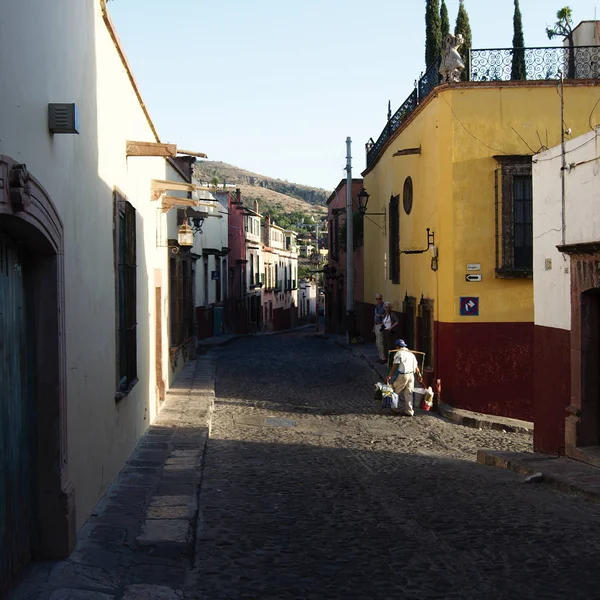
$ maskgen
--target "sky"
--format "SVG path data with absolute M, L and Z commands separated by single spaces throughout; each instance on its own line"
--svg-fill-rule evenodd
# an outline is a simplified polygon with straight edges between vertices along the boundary
M 161 140 L 190 151 L 205 152 L 210 160 L 221 161 L 271 177 L 332 190 L 345 175 L 346 137 L 352 137 L 353 176 L 358 178 L 365 167 L 364 145 L 370 137 L 376 140 L 386 122 L 389 99 L 394 113 L 413 90 L 414 82 L 424 69 L 425 0 L 299 0 L 112 0 L 107 4 L 135 77 Z M 473 48 L 504 48 L 512 46 L 514 0 L 465 0 L 473 34 Z M 563 6 L 564 0 L 520 0 L 526 47 L 560 45 L 561 41 L 548 41 L 544 27 L 554 24 L 556 11 Z M 571 0 L 575 23 L 594 19 L 600 0 Z M 446 0 L 453 29 L 460 0 Z

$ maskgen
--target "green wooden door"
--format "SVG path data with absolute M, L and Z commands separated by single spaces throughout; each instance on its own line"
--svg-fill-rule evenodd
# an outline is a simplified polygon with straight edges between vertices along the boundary
M 33 387 L 30 381 L 30 351 L 32 344 L 28 344 L 24 286 L 24 267 L 15 246 L 8 237 L 0 231 L 0 598 L 15 575 L 31 560 L 34 527 L 35 435 L 35 419 L 32 396 Z

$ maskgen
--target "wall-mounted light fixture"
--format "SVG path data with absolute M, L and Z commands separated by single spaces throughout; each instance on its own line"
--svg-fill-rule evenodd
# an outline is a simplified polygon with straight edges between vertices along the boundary
M 185 247 L 189 247 L 193 246 L 194 234 L 186 219 L 183 224 L 179 227 L 178 232 L 178 242 L 180 246 Z
M 383 227 L 384 233 L 386 228 L 386 212 L 384 207 L 383 212 L 374 213 L 370 212 L 367 212 L 367 208 L 368 202 L 370 196 L 364 187 L 363 187 L 357 196 L 358 204 L 358 211 L 361 217 L 368 216 L 383 216 Z

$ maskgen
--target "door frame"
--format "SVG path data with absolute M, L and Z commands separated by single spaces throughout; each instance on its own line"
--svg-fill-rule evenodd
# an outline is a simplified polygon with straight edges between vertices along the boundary
M 30 327 L 33 334 L 33 378 L 36 383 L 34 394 L 37 419 L 37 437 L 38 455 L 36 473 L 38 537 L 33 551 L 36 558 L 60 559 L 68 556 L 74 547 L 76 539 L 76 506 L 75 493 L 68 474 L 65 326 L 64 253 L 63 225 L 58 212 L 48 193 L 29 172 L 26 166 L 5 155 L 0 155 L 0 228 L 14 239 L 28 259 L 28 268 L 24 285 L 31 316 Z

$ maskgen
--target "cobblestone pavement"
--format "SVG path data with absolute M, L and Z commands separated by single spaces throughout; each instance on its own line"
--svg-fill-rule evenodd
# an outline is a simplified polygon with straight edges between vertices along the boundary
M 527 484 L 514 473 L 482 467 L 475 462 L 477 448 L 520 451 L 531 449 L 531 435 L 461 427 L 419 410 L 414 418 L 393 416 L 377 407 L 372 396 L 375 375 L 364 363 L 330 341 L 305 333 L 239 340 L 219 350 L 215 412 L 205 461 L 201 493 L 195 569 L 185 596 L 205 600 L 237 598 L 276 599 L 376 598 L 572 599 L 600 597 L 600 539 L 597 533 L 600 522 L 600 507 L 535 484 Z

